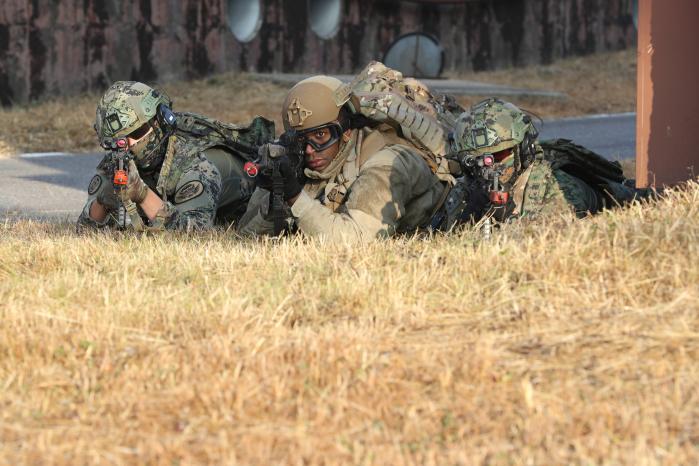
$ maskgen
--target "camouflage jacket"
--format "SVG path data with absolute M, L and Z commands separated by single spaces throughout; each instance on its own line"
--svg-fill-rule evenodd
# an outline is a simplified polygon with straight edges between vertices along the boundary
M 648 193 L 644 190 L 638 190 L 625 183 L 620 169 L 610 162 L 596 159 L 597 155 L 566 140 L 556 140 L 536 144 L 536 154 L 534 162 L 510 184 L 510 203 L 504 208 L 495 208 L 495 215 L 503 220 L 517 217 L 532 218 L 547 215 L 571 212 L 580 217 L 596 213 L 606 208 L 624 204 L 641 197 L 647 197 Z M 571 151 L 591 163 L 583 170 L 576 170 L 563 163 L 559 163 Z M 502 162 L 505 166 L 504 175 L 512 168 L 513 156 Z M 614 173 L 608 174 L 610 166 Z
M 206 140 L 178 131 L 169 143 L 175 145 L 171 156 L 166 159 L 157 173 L 140 173 L 143 180 L 166 204 L 166 209 L 172 212 L 163 228 L 184 230 L 205 229 L 213 226 L 220 208 L 227 207 L 229 211 L 242 213 L 254 187 L 242 174 L 242 162 L 234 163 L 236 156 Z M 78 221 L 78 226 L 97 227 L 118 227 L 117 211 L 118 203 L 113 189 L 108 153 L 99 164 L 88 188 L 88 199 Z M 108 217 L 101 223 L 96 222 L 89 217 L 90 206 L 97 199 L 106 206 Z M 218 165 L 210 160 L 216 158 Z M 229 158 L 227 165 L 225 158 Z
M 372 130 L 366 129 L 354 130 L 350 141 L 344 144 L 330 167 L 321 173 L 305 171 L 311 178 L 291 208 L 289 213 L 298 230 L 309 236 L 356 242 L 388 237 L 397 233 L 412 231 L 429 221 L 441 203 L 446 188 L 444 183 L 434 174 L 418 150 L 408 142 L 398 137 L 393 130 L 382 128 Z M 269 192 L 259 189 L 253 194 L 245 214 L 239 223 L 239 232 L 244 235 L 269 234 L 274 230 L 269 217 Z M 337 170 L 332 169 L 337 160 Z

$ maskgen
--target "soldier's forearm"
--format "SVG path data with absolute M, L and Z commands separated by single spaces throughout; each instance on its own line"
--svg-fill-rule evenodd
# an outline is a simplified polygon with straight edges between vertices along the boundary
M 107 216 L 107 211 L 105 207 L 95 199 L 90 206 L 89 213 L 89 217 L 93 220 L 99 223 L 103 222 Z
M 329 239 L 353 242 L 361 242 L 376 238 L 381 235 L 382 230 L 387 230 L 380 220 L 360 211 L 334 212 L 306 194 L 302 192 L 291 209 L 300 231 L 309 236 L 316 237 L 324 237 Z M 384 236 L 388 236 L 387 232 Z
M 141 208 L 148 218 L 149 220 L 153 220 L 162 207 L 163 207 L 164 203 L 160 197 L 149 188 L 146 196 L 142 203 L 139 204 Z

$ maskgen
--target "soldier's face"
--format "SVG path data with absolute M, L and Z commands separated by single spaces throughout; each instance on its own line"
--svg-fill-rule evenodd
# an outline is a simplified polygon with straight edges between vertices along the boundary
M 339 151 L 339 141 L 326 149 L 321 151 L 314 150 L 310 144 L 307 144 L 305 152 L 306 156 L 306 165 L 313 171 L 321 172 L 328 167 Z
M 305 149 L 307 167 L 316 172 L 321 172 L 327 168 L 339 152 L 340 140 L 325 149 L 321 150 L 314 149 L 312 145 L 307 143 Z M 304 136 L 308 139 L 312 141 L 317 145 L 322 145 L 328 142 L 331 136 L 328 128 L 322 128 L 317 131 L 310 132 Z
M 131 149 L 133 153 L 138 153 L 141 145 L 142 147 L 153 132 L 153 128 L 149 124 L 145 124 L 140 127 L 128 135 L 126 137 L 129 149 Z

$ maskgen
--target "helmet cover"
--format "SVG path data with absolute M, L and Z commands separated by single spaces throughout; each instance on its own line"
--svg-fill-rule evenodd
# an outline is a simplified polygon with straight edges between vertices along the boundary
M 147 124 L 151 125 L 152 131 L 130 148 L 139 167 L 146 168 L 154 165 L 160 157 L 158 148 L 163 137 L 163 130 L 151 121 L 157 114 L 159 105 L 170 107 L 171 101 L 166 95 L 142 83 L 133 81 L 117 81 L 107 90 L 98 103 L 96 111 L 96 118 L 94 127 L 101 145 L 107 147 L 106 140 L 125 137 Z
M 527 134 L 530 133 L 536 136 L 536 131 L 529 116 L 513 104 L 496 98 L 490 98 L 475 105 L 460 115 L 457 120 L 451 149 L 458 152 L 462 151 L 480 155 L 486 153 L 494 153 L 519 146 L 524 140 Z

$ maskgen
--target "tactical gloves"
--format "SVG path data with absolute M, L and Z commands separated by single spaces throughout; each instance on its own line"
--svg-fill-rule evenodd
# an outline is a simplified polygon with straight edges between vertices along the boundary
M 119 199 L 115 193 L 112 183 L 106 176 L 100 174 L 96 176 L 100 183 L 98 190 L 95 194 L 95 200 L 104 207 L 108 211 L 115 211 L 119 205 Z
M 133 160 L 129 160 L 128 177 L 128 181 L 126 187 L 119 193 L 123 202 L 129 200 L 139 204 L 143 202 L 148 192 L 148 187 L 141 178 L 136 165 Z
M 258 187 L 274 192 L 275 186 L 282 189 L 284 200 L 288 200 L 297 196 L 301 191 L 303 187 L 295 172 L 285 147 L 277 144 L 265 144 L 260 147 L 258 152 L 260 163 L 260 172 L 256 180 Z M 275 172 L 277 172 L 278 179 L 275 179 Z

